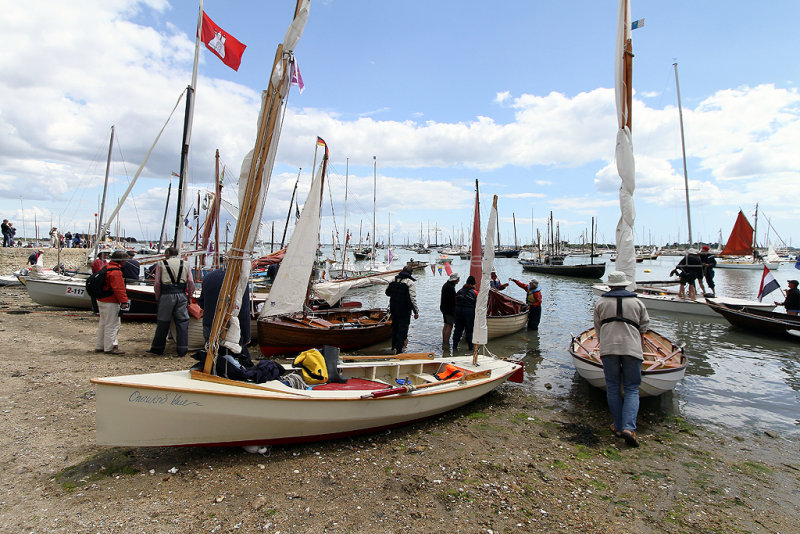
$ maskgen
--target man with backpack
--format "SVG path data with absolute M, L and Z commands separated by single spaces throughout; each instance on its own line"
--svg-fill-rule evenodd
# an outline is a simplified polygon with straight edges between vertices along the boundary
M 107 354 L 121 355 L 125 353 L 119 350 L 117 337 L 120 329 L 120 311 L 129 309 L 129 304 L 121 271 L 121 267 L 128 257 L 124 251 L 117 251 L 112 254 L 109 265 L 105 266 L 98 272 L 105 274 L 102 286 L 102 292 L 97 294 L 97 302 L 99 313 L 98 331 L 95 352 L 98 353 L 103 352 Z M 89 283 L 87 279 L 87 292 L 89 287 Z M 100 278 L 104 277 L 101 273 Z
M 187 262 L 181 259 L 177 248 L 173 246 L 166 249 L 164 260 L 156 264 L 154 284 L 154 290 L 158 305 L 156 330 L 148 354 L 163 355 L 171 321 L 174 319 L 176 330 L 177 357 L 184 357 L 188 351 L 188 327 L 189 323 L 188 304 L 188 296 L 194 294 L 195 288 L 190 267 Z
M 419 317 L 416 295 L 415 280 L 412 276 L 412 269 L 406 265 L 388 286 L 385 293 L 390 299 L 390 310 L 392 322 L 392 349 L 395 354 L 403 353 L 407 344 L 407 339 L 412 311 L 415 319 Z
M 93 274 L 98 272 L 102 269 L 108 265 L 108 251 L 104 250 L 99 250 L 96 259 L 91 263 L 90 267 Z M 91 299 L 92 309 L 95 315 L 99 315 L 99 311 L 96 298 L 90 294 Z

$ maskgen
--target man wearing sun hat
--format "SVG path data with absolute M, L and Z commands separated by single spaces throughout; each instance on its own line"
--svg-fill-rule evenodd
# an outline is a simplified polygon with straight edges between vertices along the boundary
M 613 419 L 612 430 L 617 437 L 622 437 L 630 446 L 638 447 L 638 441 L 636 437 L 636 421 L 639 405 L 639 386 L 641 382 L 641 371 L 643 359 L 643 335 L 648 330 L 650 319 L 644 304 L 635 296 L 637 294 L 625 289 L 630 284 L 624 272 L 616 271 L 609 274 L 607 285 L 611 290 L 602 295 L 595 304 L 594 313 L 594 325 L 598 341 L 605 379 L 608 405 Z M 624 400 L 620 389 L 621 385 L 624 390 Z
M 460 279 L 459 274 L 454 272 L 450 275 L 448 279 L 443 285 L 441 289 L 440 306 L 440 310 L 443 316 L 443 326 L 442 330 L 443 342 L 443 346 L 449 347 L 451 335 L 455 319 L 456 293 L 456 286 Z

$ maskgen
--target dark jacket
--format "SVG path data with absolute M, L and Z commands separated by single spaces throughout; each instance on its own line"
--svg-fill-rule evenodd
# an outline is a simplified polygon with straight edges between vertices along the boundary
M 476 305 L 477 295 L 473 285 L 466 284 L 456 294 L 456 307 L 469 308 L 474 309 Z
M 201 287 L 201 293 L 197 301 L 198 305 L 204 310 L 202 321 L 204 327 L 211 328 L 213 323 L 216 308 L 225 273 L 225 269 L 217 269 L 204 276 Z M 250 298 L 249 288 L 247 288 L 244 293 L 242 300 L 241 307 L 238 317 L 240 325 L 240 344 L 249 344 L 251 337 Z
M 441 288 L 440 311 L 446 315 L 453 315 L 455 311 L 456 301 L 456 281 L 452 281 L 448 280 Z

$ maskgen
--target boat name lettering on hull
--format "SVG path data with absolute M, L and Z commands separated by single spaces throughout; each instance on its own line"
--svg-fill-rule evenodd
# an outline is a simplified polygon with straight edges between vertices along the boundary
M 145 394 L 136 389 L 129 397 L 128 401 L 132 403 L 138 403 L 162 405 L 178 406 L 181 407 L 193 405 L 198 406 L 202 406 L 202 404 L 198 402 L 188 400 L 180 394 L 164 393 L 166 394 Z

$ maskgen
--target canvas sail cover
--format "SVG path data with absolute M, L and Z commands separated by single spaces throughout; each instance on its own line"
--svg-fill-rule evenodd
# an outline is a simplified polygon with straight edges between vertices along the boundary
M 308 287 L 314 263 L 318 239 L 321 206 L 323 174 L 327 161 L 324 157 L 312 182 L 310 191 L 280 266 L 267 299 L 260 313 L 260 317 L 274 316 L 301 312 L 304 306 Z
M 615 86 L 616 108 L 619 128 L 616 139 L 616 165 L 621 181 L 619 196 L 621 214 L 616 229 L 616 242 L 617 250 L 616 269 L 625 273 L 628 280 L 635 283 L 635 251 L 633 239 L 633 229 L 635 218 L 634 190 L 635 186 L 635 169 L 631 130 L 627 125 L 631 110 L 629 108 L 631 75 L 626 66 L 626 44 L 631 40 L 631 18 L 629 0 L 619 0 L 618 23 L 616 43 L 615 70 Z
M 488 223 L 483 256 L 482 261 L 482 271 L 480 285 L 476 303 L 473 336 L 472 340 L 474 344 L 485 345 L 488 340 L 488 327 L 487 323 L 488 301 L 490 287 L 489 278 L 491 272 L 493 268 L 494 256 L 494 237 L 497 225 L 497 197 L 495 194 L 493 201 Z
M 720 255 L 742 256 L 752 254 L 753 229 L 741 210 L 740 210 L 731 233 L 725 246 Z

